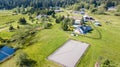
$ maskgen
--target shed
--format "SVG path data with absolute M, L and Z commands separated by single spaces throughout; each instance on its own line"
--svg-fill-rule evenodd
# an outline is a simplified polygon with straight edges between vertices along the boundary
M 102 26 L 100 22 L 96 20 L 94 23 L 94 25 L 98 26 Z
M 80 25 L 80 20 L 75 20 L 74 25 Z

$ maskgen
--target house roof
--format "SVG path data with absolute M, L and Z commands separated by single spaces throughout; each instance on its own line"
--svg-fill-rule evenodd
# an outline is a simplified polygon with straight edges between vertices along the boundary
M 75 20 L 75 23 L 80 24 L 80 20 Z
M 85 34 L 90 31 L 92 30 L 91 26 L 80 26 L 80 28 L 83 33 L 84 34 Z

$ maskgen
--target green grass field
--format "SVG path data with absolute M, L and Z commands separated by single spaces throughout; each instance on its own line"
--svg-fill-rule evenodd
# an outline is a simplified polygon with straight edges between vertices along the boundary
M 119 35 L 120 27 L 120 17 L 115 16 L 111 15 L 97 15 L 89 14 L 92 16 L 96 19 L 100 21 L 102 24 L 102 26 L 101 27 L 97 27 L 98 31 L 94 29 L 91 33 L 89 33 L 84 36 L 80 36 L 76 37 L 77 36 L 72 36 L 68 33 L 63 31 L 60 26 L 60 24 L 56 24 L 50 29 L 45 29 L 38 32 L 37 31 L 37 35 L 33 38 L 38 40 L 37 41 L 37 42 L 23 49 L 22 50 L 22 51 L 26 52 L 30 57 L 32 59 L 36 61 L 37 61 L 37 65 L 34 67 L 60 67 L 62 66 L 58 64 L 47 60 L 47 57 L 52 53 L 58 48 L 64 44 L 67 40 L 72 39 L 78 40 L 84 42 L 89 43 L 90 45 L 89 49 L 86 52 L 82 58 L 79 62 L 77 66 L 80 67 L 93 67 L 96 62 L 96 61 L 100 61 L 99 58 L 108 59 L 112 60 L 116 65 L 118 67 L 120 67 L 120 47 L 119 49 L 120 45 L 120 33 Z M 0 67 L 18 67 L 15 64 L 15 60 L 16 54 L 15 56 L 1 64 L 0 63 Z M 0 36 L 3 37 L 9 37 L 13 34 L 11 33 L 10 33 L 2 31 L 1 33 L 0 31 Z M 110 20 L 111 22 L 111 24 L 105 24 L 106 20 Z M 0 20 L 0 24 L 4 24 L 1 22 L 7 20 L 5 19 L 1 20 Z M 20 50 L 19 50 L 15 53 L 18 54 L 21 50 Z

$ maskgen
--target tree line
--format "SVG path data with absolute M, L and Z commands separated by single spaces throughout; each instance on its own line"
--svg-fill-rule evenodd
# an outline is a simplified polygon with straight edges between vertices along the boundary
M 52 7 L 57 6 L 64 7 L 68 5 L 71 5 L 79 1 L 77 0 L 0 0 L 0 9 L 11 9 L 17 7 L 22 7 L 20 6 L 28 7 L 28 6 L 36 8 L 49 8 L 51 6 Z
M 36 8 L 47 8 L 56 6 L 65 7 L 69 5 L 72 5 L 76 3 L 83 3 L 83 2 L 88 4 L 89 5 L 93 4 L 95 7 L 100 6 L 102 4 L 104 4 L 106 7 L 107 9 L 107 7 L 116 6 L 120 4 L 120 0 L 0 0 L 0 9 L 11 9 L 17 7 L 22 7 L 20 6 L 28 7 L 28 6 Z

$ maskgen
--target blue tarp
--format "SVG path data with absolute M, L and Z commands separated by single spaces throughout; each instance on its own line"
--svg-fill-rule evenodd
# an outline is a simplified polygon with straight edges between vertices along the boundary
M 15 52 L 15 49 L 11 48 L 7 46 L 4 46 L 4 47 L 0 49 L 0 62 L 1 62 L 7 58 Z

